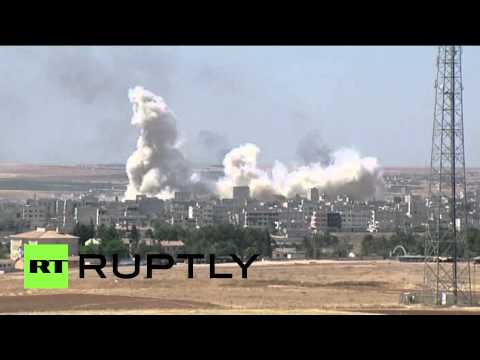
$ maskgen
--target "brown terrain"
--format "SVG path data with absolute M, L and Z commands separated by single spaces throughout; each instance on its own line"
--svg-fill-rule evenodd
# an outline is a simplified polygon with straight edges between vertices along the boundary
M 90 177 L 98 178 L 104 176 L 125 176 L 125 170 L 123 166 L 105 165 L 94 165 L 41 165 L 17 163 L 0 162 L 0 178 L 25 178 L 72 179 Z
M 180 264 L 169 270 L 154 270 L 153 279 L 144 279 L 145 268 L 136 279 L 124 280 L 113 277 L 110 269 L 106 269 L 107 279 L 99 279 L 95 273 L 87 272 L 87 279 L 78 279 L 78 270 L 70 269 L 70 288 L 63 290 L 23 290 L 23 273 L 11 273 L 0 275 L 0 313 L 55 314 L 480 314 L 480 308 L 449 308 L 441 309 L 417 305 L 411 306 L 399 305 L 399 297 L 402 292 L 418 289 L 422 282 L 423 263 L 402 263 L 394 261 L 300 261 L 275 263 L 256 263 L 249 268 L 248 279 L 241 279 L 238 266 L 227 264 L 217 265 L 217 272 L 233 272 L 233 279 L 210 279 L 208 265 L 194 265 L 194 279 L 187 279 L 186 264 Z M 126 274 L 130 268 L 122 268 Z
M 124 165 L 97 165 L 93 164 L 89 165 L 40 165 L 17 163 L 0 162 L 0 199 L 23 201 L 34 197 L 45 198 L 55 197 L 59 198 L 64 194 L 81 194 L 92 188 L 96 188 L 104 186 L 111 187 L 112 185 L 119 186 L 123 186 L 127 183 L 127 179 Z
M 480 314 L 480 309 L 474 308 L 443 309 L 398 305 L 401 292 L 418 289 L 422 282 L 424 264 L 404 263 L 393 261 L 300 261 L 285 263 L 276 262 L 256 263 L 249 268 L 249 279 L 241 279 L 238 265 L 221 264 L 218 269 L 234 273 L 234 279 L 210 279 L 207 265 L 195 265 L 195 279 L 187 279 L 186 265 L 180 264 L 169 270 L 156 270 L 153 279 L 144 279 L 145 270 L 134 280 L 124 280 L 113 278 L 110 268 L 106 270 L 107 279 L 101 279 L 91 273 L 84 279 L 78 279 L 78 270 L 70 269 L 70 288 L 63 290 L 23 290 L 23 273 L 0 274 L 0 313 L 109 314 L 318 314 L 448 314 L 457 313 Z M 96 165 L 60 166 L 0 163 L 0 180 L 4 181 L 0 187 L 0 198 L 23 199 L 60 194 L 56 188 L 41 190 L 45 183 L 60 181 L 62 186 L 70 181 L 125 183 L 125 170 L 123 166 Z M 406 168 L 387 168 L 386 172 L 405 172 Z M 409 171 L 418 172 L 423 170 L 410 167 Z M 22 187 L 18 188 L 18 180 L 23 180 Z

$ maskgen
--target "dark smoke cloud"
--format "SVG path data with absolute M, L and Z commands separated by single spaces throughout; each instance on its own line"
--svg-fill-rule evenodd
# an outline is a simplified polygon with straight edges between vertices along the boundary
M 124 162 L 136 140 L 129 126 L 130 108 L 125 98 L 129 88 L 138 83 L 154 88 L 168 98 L 171 93 L 173 78 L 178 72 L 175 52 L 168 48 L 134 47 L 12 47 L 0 49 L 3 61 L 0 65 L 1 88 L 0 93 L 1 116 L 16 126 L 7 126 L 0 136 L 0 161 L 16 160 L 20 161 L 61 163 L 84 162 Z M 3 107 L 2 102 L 11 104 Z M 18 147 L 20 140 L 23 145 Z
M 164 96 L 168 96 L 172 86 L 172 75 L 176 70 L 176 57 L 174 53 L 168 50 L 162 50 L 144 47 L 115 48 L 69 47 L 62 50 L 57 49 L 57 54 L 49 59 L 47 66 L 48 77 L 54 81 L 61 89 L 72 97 L 87 104 L 113 100 L 115 105 L 124 100 L 126 91 L 136 83 L 141 83 L 147 86 L 154 86 Z
M 379 198 L 383 195 L 384 185 L 379 170 L 374 171 L 376 172 L 371 172 L 363 171 L 359 174 L 358 179 L 342 184 L 334 184 L 336 183 L 327 184 L 321 191 L 331 198 L 333 198 L 339 195 L 348 195 L 351 199 L 363 201 L 370 200 L 375 198 Z
M 231 146 L 226 138 L 227 137 L 212 131 L 206 130 L 201 130 L 197 135 L 197 141 L 200 146 L 202 150 L 207 156 L 208 159 L 217 163 L 221 163 L 227 153 L 231 150 Z
M 306 165 L 314 163 L 319 163 L 323 166 L 327 166 L 331 164 L 332 160 L 331 155 L 331 150 L 326 144 L 322 143 L 320 131 L 316 130 L 310 132 L 301 138 L 297 146 L 296 153 L 297 155 Z

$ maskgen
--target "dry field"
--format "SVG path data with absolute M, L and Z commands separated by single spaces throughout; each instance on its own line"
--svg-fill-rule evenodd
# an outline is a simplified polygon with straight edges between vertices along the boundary
M 114 165 L 39 165 L 29 164 L 0 162 L 0 199 L 19 201 L 24 201 L 31 198 L 35 195 L 40 198 L 45 198 L 60 197 L 64 194 L 72 194 L 79 195 L 87 191 L 92 188 L 111 188 L 112 185 L 119 186 L 124 186 L 127 180 L 124 166 Z
M 194 279 L 187 279 L 186 265 L 180 264 L 169 270 L 154 270 L 153 279 L 144 279 L 145 269 L 136 279 L 124 280 L 114 278 L 109 269 L 105 270 L 108 279 L 101 279 L 87 270 L 87 279 L 78 279 L 78 270 L 70 270 L 70 288 L 65 290 L 23 290 L 22 273 L 0 274 L 0 313 L 67 314 L 407 314 L 480 313 L 479 309 L 460 308 L 456 309 L 434 309 L 417 306 L 402 306 L 398 304 L 400 292 L 417 289 L 422 281 L 423 265 L 403 263 L 392 261 L 325 261 L 307 262 L 293 263 L 256 263 L 250 267 L 248 279 L 241 279 L 238 266 L 227 264 L 218 265 L 217 272 L 233 272 L 233 279 L 210 279 L 208 265 L 194 265 Z M 123 268 L 126 273 L 129 268 Z
M 44 165 L 27 164 L 11 162 L 0 162 L 0 179 L 22 178 L 41 179 L 41 178 L 50 179 L 67 179 L 90 178 L 115 177 L 125 177 L 125 171 L 123 167 L 111 165 Z

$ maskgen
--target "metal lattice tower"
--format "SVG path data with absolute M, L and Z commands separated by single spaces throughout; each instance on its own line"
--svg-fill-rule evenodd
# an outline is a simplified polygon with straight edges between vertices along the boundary
M 470 262 L 465 243 L 466 232 L 468 223 L 464 144 L 463 118 L 462 51 L 461 46 L 441 46 L 438 48 L 435 104 L 433 126 L 430 181 L 429 188 L 429 222 L 425 245 L 425 258 L 424 281 L 425 287 L 424 302 L 437 305 L 473 305 L 471 282 Z

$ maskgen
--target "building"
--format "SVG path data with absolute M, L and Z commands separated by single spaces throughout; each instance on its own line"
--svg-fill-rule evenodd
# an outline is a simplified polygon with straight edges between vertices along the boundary
M 343 231 L 360 232 L 366 232 L 368 228 L 371 217 L 370 209 L 366 207 L 362 206 L 345 206 L 342 211 L 339 211 L 341 215 L 341 225 Z
M 250 196 L 250 188 L 247 186 L 236 186 L 234 187 L 233 188 L 233 199 L 236 201 L 245 201 L 249 200 Z
M 164 207 L 164 201 L 160 199 L 153 197 L 148 197 L 145 195 L 137 195 L 136 200 L 140 214 L 145 215 L 150 215 L 159 214 L 163 211 Z
M 84 194 L 80 199 L 80 203 L 81 207 L 97 207 L 99 206 L 99 202 L 98 198 L 90 194 Z
M 328 212 L 327 215 L 327 226 L 329 230 L 336 229 L 336 230 L 340 230 L 342 226 L 342 218 L 340 213 L 332 212 Z
M 8 272 L 11 272 L 15 270 L 15 263 L 13 260 L 9 259 L 0 259 L 0 274 Z
M 78 255 L 79 245 L 78 237 L 66 234 L 62 234 L 52 230 L 48 230 L 45 228 L 38 228 L 35 230 L 10 236 L 10 259 L 15 260 L 22 257 L 21 248 L 23 251 L 23 246 L 26 244 L 65 244 L 69 245 L 69 256 Z
M 277 227 L 279 222 L 279 213 L 278 209 L 253 209 L 246 211 L 246 226 L 248 227 L 260 229 L 273 229 Z
M 51 221 L 56 220 L 57 215 L 58 211 L 57 206 L 57 199 L 38 199 L 28 199 L 22 210 L 22 219 L 30 228 L 34 228 L 38 226 L 44 226 Z
M 314 202 L 318 202 L 320 199 L 320 193 L 318 188 L 312 188 L 310 191 L 310 200 Z
M 25 204 L 22 210 L 22 219 L 29 227 L 34 228 L 38 226 L 43 226 L 49 221 L 49 215 L 48 210 L 44 205 L 34 202 Z
M 113 202 L 106 205 L 98 209 L 96 226 L 102 225 L 107 226 L 115 225 L 120 223 L 125 214 L 125 207 L 121 203 L 117 202 Z
M 77 205 L 76 201 L 75 201 L 69 199 L 65 200 L 57 200 L 57 224 L 63 232 L 71 232 L 75 225 L 75 210 Z
M 286 206 L 280 209 L 279 217 L 280 225 L 280 229 L 288 232 L 293 230 L 294 231 L 298 230 L 301 231 L 307 229 L 307 225 L 304 212 L 301 208 L 297 208 Z
M 213 206 L 213 223 L 216 224 L 228 224 L 231 212 L 229 207 L 219 204 Z
M 171 202 L 167 208 L 168 220 L 171 225 L 183 225 L 188 221 L 189 217 L 189 203 L 181 201 L 174 200 L 176 201 Z
M 305 236 L 307 236 L 307 233 L 303 233 L 298 234 L 294 232 L 289 232 L 283 231 L 283 233 L 274 234 L 270 234 L 271 242 L 272 247 L 299 247 L 303 246 Z
M 175 258 L 177 254 L 184 250 L 185 246 L 185 244 L 180 240 L 164 240 L 159 242 L 161 246 L 163 251 L 168 254 L 174 258 Z
M 175 192 L 174 195 L 174 199 L 175 201 L 186 202 L 190 201 L 194 198 L 193 197 L 191 192 L 179 191 L 181 192 Z
M 315 232 L 324 231 L 326 231 L 328 226 L 328 214 L 327 209 L 323 208 L 315 210 L 311 216 L 310 225 L 310 229 Z
M 209 203 L 197 203 L 193 206 L 189 206 L 188 213 L 188 219 L 194 219 L 195 226 L 199 227 L 213 225 L 214 223 L 214 205 Z
M 301 259 L 305 259 L 306 255 L 304 251 L 300 251 L 294 247 L 278 247 L 272 250 L 272 259 L 277 260 L 286 260 Z
M 422 224 L 427 222 L 428 214 L 428 210 L 426 205 L 426 201 L 421 196 L 409 194 L 405 196 L 405 202 L 407 205 L 407 210 L 406 215 L 409 219 L 410 226 L 418 226 Z
M 378 232 L 379 226 L 379 221 L 376 220 L 376 210 L 371 210 L 371 219 L 368 226 L 367 231 L 370 232 L 375 233 L 373 232 Z
M 134 204 L 130 204 L 123 209 L 123 215 L 119 218 L 117 223 L 120 228 L 124 230 L 130 230 L 134 226 L 138 228 L 146 227 L 148 218 L 146 215 L 140 214 L 139 207 L 137 203 L 132 203 Z
M 98 211 L 98 207 L 92 206 L 88 206 L 75 208 L 74 213 L 74 219 L 75 223 L 84 225 L 88 225 L 92 224 L 97 225 Z

